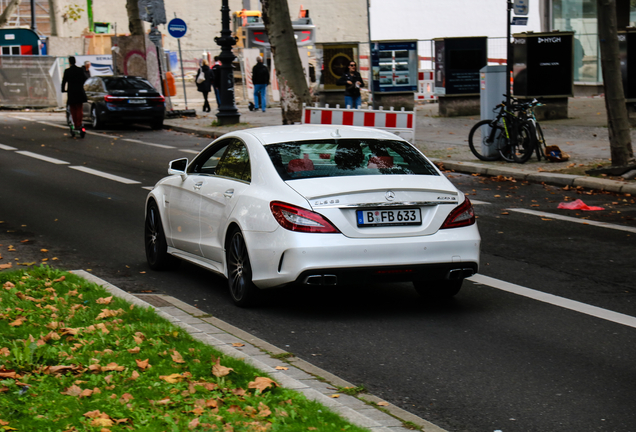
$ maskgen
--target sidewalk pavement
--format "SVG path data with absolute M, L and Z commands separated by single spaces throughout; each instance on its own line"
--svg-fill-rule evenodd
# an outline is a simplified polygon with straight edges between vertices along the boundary
M 610 151 L 604 98 L 569 98 L 569 119 L 547 120 L 540 122 L 548 145 L 556 145 L 571 158 L 566 162 L 537 161 L 535 156 L 524 164 L 515 164 L 502 161 L 490 162 L 479 161 L 470 151 L 468 144 L 468 134 L 473 125 L 480 120 L 479 116 L 456 117 L 448 118 L 438 116 L 438 105 L 433 103 L 416 106 L 415 144 L 434 162 L 451 171 L 506 177 L 561 186 L 579 187 L 621 193 L 636 194 L 636 180 L 619 177 L 594 177 L 586 175 L 585 171 L 610 162 Z M 240 113 L 240 123 L 232 126 L 213 126 L 217 112 L 204 113 L 197 109 L 197 117 L 187 117 L 165 120 L 164 127 L 213 139 L 231 131 L 255 127 L 278 125 L 282 124 L 281 108 L 271 106 L 264 114 L 260 111 L 249 111 L 246 104 L 241 101 L 237 106 Z M 202 101 L 188 99 L 189 108 L 202 106 Z M 632 146 L 636 146 L 636 129 L 632 129 Z M 184 100 L 173 99 L 177 110 Z
M 266 373 L 281 386 L 298 391 L 308 398 L 324 405 L 350 422 L 373 432 L 409 432 L 414 424 L 425 432 L 447 432 L 437 426 L 379 398 L 367 393 L 361 393 L 356 396 L 352 396 L 339 392 L 339 388 L 356 386 L 295 356 L 287 356 L 287 352 L 173 297 L 160 294 L 130 294 L 99 278 L 84 270 L 76 270 L 72 272 L 104 288 L 112 294 L 140 307 L 154 307 L 157 314 L 188 332 L 196 339 L 213 346 L 222 353 L 242 360 Z

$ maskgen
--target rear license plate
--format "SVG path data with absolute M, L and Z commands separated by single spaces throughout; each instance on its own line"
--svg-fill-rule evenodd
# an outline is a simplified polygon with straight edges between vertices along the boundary
M 391 226 L 416 225 L 422 225 L 421 212 L 419 208 L 407 208 L 403 209 L 380 209 L 358 210 L 356 211 L 358 227 Z
M 131 104 L 144 104 L 146 103 L 146 99 L 130 99 L 129 102 Z

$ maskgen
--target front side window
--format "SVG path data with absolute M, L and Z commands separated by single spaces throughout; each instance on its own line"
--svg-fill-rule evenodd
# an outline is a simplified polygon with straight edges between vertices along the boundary
M 274 166 L 283 180 L 290 180 L 303 178 L 332 177 L 362 175 L 439 175 L 435 169 L 417 150 L 407 143 L 400 141 L 365 139 L 339 139 L 337 140 L 323 140 L 291 142 L 267 145 L 266 149 Z
M 251 171 L 249 157 L 245 144 L 237 139 L 227 139 L 219 143 L 195 159 L 189 167 L 188 172 L 194 174 L 215 175 L 232 178 L 249 182 L 251 179 Z

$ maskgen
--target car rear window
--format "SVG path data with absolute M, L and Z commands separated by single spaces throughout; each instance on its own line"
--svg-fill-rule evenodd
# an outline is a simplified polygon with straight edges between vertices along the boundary
M 265 147 L 274 166 L 283 180 L 289 180 L 305 178 L 369 175 L 439 175 L 435 169 L 414 147 L 402 141 L 382 140 L 339 139 L 337 140 L 323 140 L 290 142 L 266 145 Z
M 110 78 L 103 78 L 104 82 L 106 86 L 107 90 L 140 90 L 155 91 L 154 87 L 146 80 L 142 78 L 136 77 L 112 77 Z

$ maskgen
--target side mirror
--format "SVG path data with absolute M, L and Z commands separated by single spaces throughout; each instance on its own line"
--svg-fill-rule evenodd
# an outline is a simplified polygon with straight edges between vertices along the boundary
M 188 158 L 182 158 L 180 159 L 174 160 L 169 163 L 168 174 L 171 175 L 180 175 L 183 181 L 187 177 L 186 170 L 188 163 Z

